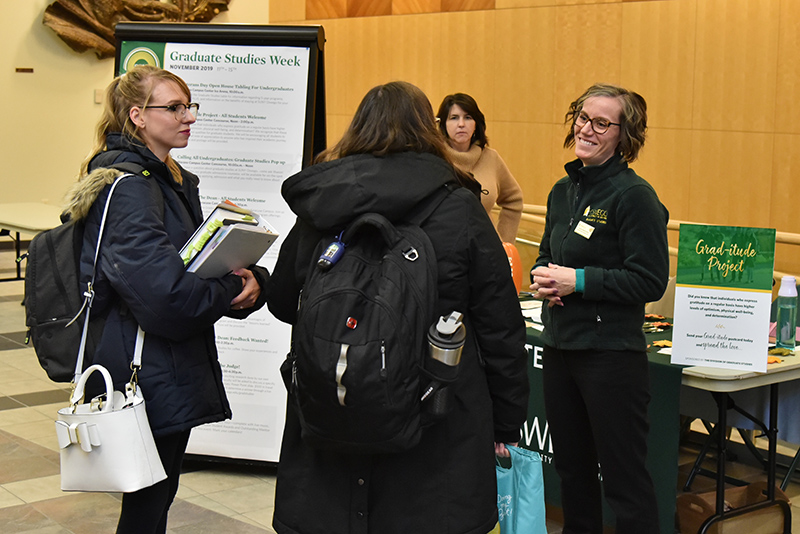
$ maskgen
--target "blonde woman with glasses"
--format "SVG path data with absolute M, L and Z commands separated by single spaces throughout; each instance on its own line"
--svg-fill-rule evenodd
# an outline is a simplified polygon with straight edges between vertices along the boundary
M 198 178 L 170 157 L 171 150 L 186 147 L 200 106 L 192 102 L 190 91 L 183 79 L 157 67 L 140 66 L 113 80 L 107 90 L 104 112 L 97 129 L 97 144 L 82 167 L 82 176 L 71 192 L 70 217 L 86 224 L 81 257 L 81 281 L 89 281 L 102 212 L 112 183 L 121 172 L 106 168 L 123 161 L 139 165 L 144 171 L 120 182 L 111 198 L 97 270 L 92 318 L 105 317 L 103 327 L 93 324 L 89 334 L 98 335 L 96 350 L 86 357 L 109 370 L 119 391 L 131 377 L 130 367 L 138 325 L 146 332 L 139 382 L 147 403 L 148 418 L 168 479 L 136 492 L 123 494 L 117 534 L 165 534 L 167 513 L 177 491 L 182 460 L 192 427 L 231 418 L 231 411 L 224 389 L 215 345 L 214 324 L 223 314 L 241 318 L 254 311 L 264 273 L 258 268 L 243 269 L 219 278 L 203 279 L 185 271 L 179 250 L 203 220 L 198 191 Z M 101 384 L 89 382 L 87 396 L 100 394 Z

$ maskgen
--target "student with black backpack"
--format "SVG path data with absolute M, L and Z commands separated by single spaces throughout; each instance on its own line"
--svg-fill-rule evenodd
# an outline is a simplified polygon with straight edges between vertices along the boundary
M 105 319 L 95 353 L 86 357 L 108 369 L 119 391 L 130 379 L 133 353 L 139 325 L 146 332 L 138 382 L 146 400 L 147 414 L 167 479 L 137 492 L 123 494 L 117 534 L 162 534 L 166 532 L 167 513 L 178 488 L 180 467 L 192 427 L 231 418 L 231 411 L 223 386 L 214 337 L 214 323 L 224 315 L 243 317 L 253 310 L 262 288 L 257 278 L 263 272 L 246 269 L 216 279 L 203 279 L 186 272 L 179 251 L 203 220 L 198 191 L 198 178 L 178 165 L 170 156 L 171 149 L 186 147 L 199 106 L 191 102 L 190 90 L 182 79 L 158 67 L 140 66 L 113 80 L 106 93 L 104 114 L 97 128 L 97 145 L 82 169 L 82 176 L 71 192 L 70 216 L 85 221 L 80 271 L 82 283 L 91 279 L 99 226 L 111 183 L 122 173 L 106 169 L 125 161 L 141 166 L 142 172 L 121 179 L 111 197 L 97 266 L 92 317 Z M 101 392 L 97 382 L 86 390 L 87 399 Z
M 479 202 L 480 186 L 470 177 L 456 170 L 446 156 L 445 141 L 437 130 L 431 104 L 419 88 L 404 82 L 393 82 L 373 88 L 365 96 L 341 141 L 318 157 L 319 162 L 285 181 L 282 194 L 299 218 L 282 246 L 274 272 L 263 290 L 272 313 L 293 326 L 292 350 L 282 370 L 290 393 L 277 480 L 273 525 L 278 534 L 356 533 L 397 534 L 476 534 L 490 532 L 498 520 L 494 454 L 507 454 L 504 443 L 517 444 L 526 415 L 528 396 L 524 324 L 505 252 L 488 215 Z

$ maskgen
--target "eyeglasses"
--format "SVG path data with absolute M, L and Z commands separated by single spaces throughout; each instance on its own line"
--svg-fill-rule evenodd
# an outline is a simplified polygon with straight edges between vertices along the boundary
M 575 118 L 574 123 L 577 127 L 582 128 L 587 122 L 591 122 L 591 129 L 598 134 L 603 134 L 608 131 L 609 127 L 613 125 L 620 127 L 621 123 L 614 123 L 602 118 L 594 118 L 590 119 L 585 113 L 582 112 Z
M 164 109 L 173 113 L 177 121 L 185 118 L 187 109 L 194 119 L 197 117 L 199 109 L 199 103 L 191 103 L 187 104 L 179 103 L 177 104 L 158 106 L 145 106 L 144 109 Z

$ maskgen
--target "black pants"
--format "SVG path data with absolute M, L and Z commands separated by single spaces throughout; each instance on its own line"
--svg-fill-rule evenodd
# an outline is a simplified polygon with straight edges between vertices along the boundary
M 543 370 L 545 405 L 553 445 L 555 466 L 561 478 L 564 521 L 563 534 L 603 534 L 601 485 L 610 506 L 616 516 L 616 533 L 621 534 L 659 534 L 657 505 L 653 483 L 646 466 L 648 424 L 647 407 L 650 399 L 648 365 L 646 353 L 617 351 L 566 351 L 545 347 L 543 353 Z
M 164 468 L 167 474 L 167 479 L 147 488 L 131 493 L 123 494 L 121 513 L 116 534 L 165 534 L 166 530 L 168 510 L 173 501 L 178 489 L 182 461 L 188 442 L 190 431 L 154 438 Z

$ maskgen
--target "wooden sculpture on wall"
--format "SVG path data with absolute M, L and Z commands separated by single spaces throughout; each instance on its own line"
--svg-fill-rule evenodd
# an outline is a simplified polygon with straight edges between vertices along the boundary
M 231 0 L 56 0 L 45 9 L 43 23 L 54 30 L 72 49 L 81 52 L 92 49 L 99 59 L 113 57 L 115 53 L 114 25 L 120 21 L 179 22 L 208 22 L 222 11 L 226 11 Z

